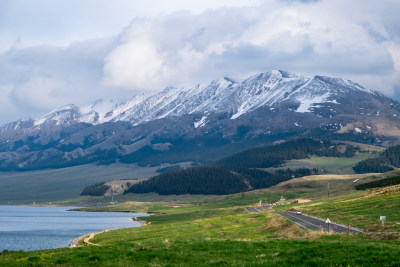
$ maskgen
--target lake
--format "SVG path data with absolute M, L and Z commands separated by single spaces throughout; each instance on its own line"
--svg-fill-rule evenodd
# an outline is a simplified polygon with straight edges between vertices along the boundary
M 66 211 L 73 207 L 41 207 L 19 206 L 0 206 L 0 251 L 7 250 L 26 250 L 24 251 L 56 248 L 63 247 L 67 247 L 73 239 L 83 235 L 108 229 L 135 227 L 139 227 L 140 223 L 129 219 L 133 217 L 140 217 L 149 216 L 148 214 L 140 213 L 93 212 L 82 212 Z

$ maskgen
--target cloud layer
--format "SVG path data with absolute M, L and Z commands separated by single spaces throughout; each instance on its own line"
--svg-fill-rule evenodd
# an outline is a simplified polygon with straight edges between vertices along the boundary
M 400 8 L 399 1 L 343 1 L 303 1 L 267 0 L 256 6 L 209 9 L 202 12 L 178 11 L 170 14 L 148 18 L 134 18 L 126 28 L 112 37 L 72 43 L 68 47 L 38 46 L 20 49 L 10 49 L 0 54 L 0 122 L 10 121 L 21 117 L 34 116 L 67 103 L 83 104 L 99 98 L 112 98 L 120 100 L 139 92 L 158 91 L 169 85 L 184 86 L 225 76 L 244 78 L 249 75 L 272 69 L 281 69 L 310 76 L 318 74 L 350 79 L 368 88 L 380 91 L 389 96 L 400 98 L 399 88 L 400 84 L 400 23 L 397 12 Z

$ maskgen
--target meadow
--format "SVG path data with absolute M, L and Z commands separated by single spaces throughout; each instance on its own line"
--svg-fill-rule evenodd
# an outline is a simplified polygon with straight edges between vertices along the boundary
M 341 187 L 333 190 L 334 196 L 315 196 L 325 184 L 312 183 L 306 184 L 305 176 L 293 183 L 292 192 L 284 193 L 282 184 L 273 188 L 225 196 L 212 196 L 191 200 L 177 197 L 173 201 L 137 202 L 128 202 L 106 207 L 93 207 L 86 210 L 121 211 L 145 211 L 158 214 L 137 220 L 145 220 L 147 224 L 139 228 L 113 230 L 97 235 L 89 241 L 98 246 L 85 246 L 81 243 L 82 247 L 30 252 L 2 252 L 0 256 L 0 266 L 46 266 L 50 265 L 71 266 L 263 266 L 398 266 L 400 262 L 400 239 L 398 223 L 399 198 L 400 194 L 397 188 L 376 189 L 376 191 L 355 191 L 351 182 L 355 179 L 351 175 L 344 180 L 334 176 L 324 181 L 341 181 Z M 278 201 L 283 193 L 286 199 L 276 210 L 300 210 L 306 213 L 322 217 L 329 216 L 331 220 L 359 227 L 368 232 L 361 234 L 335 234 L 320 232 L 309 232 L 284 219 L 269 209 L 260 213 L 249 213 L 243 208 L 259 201 Z M 388 217 L 386 233 L 376 233 L 378 224 L 376 216 L 384 212 Z M 308 197 L 310 201 L 306 203 L 292 203 L 294 199 Z M 357 178 L 368 180 L 377 179 L 376 175 Z
M 90 164 L 79 166 L 55 169 L 21 172 L 0 172 L 0 205 L 9 204 L 25 204 L 54 202 L 77 197 L 86 186 L 95 184 L 99 182 L 104 182 L 121 179 L 146 178 L 156 175 L 156 170 L 160 167 L 142 167 L 132 164 L 123 164 L 101 165 Z
M 319 170 L 323 174 L 356 174 L 352 168 L 355 164 L 363 160 L 377 156 L 374 154 L 365 153 L 361 153 L 351 158 L 339 157 L 322 157 L 312 156 L 306 159 L 290 160 L 285 163 L 282 167 L 278 168 L 269 168 L 265 170 L 274 170 L 284 168 L 282 169 L 291 168 L 289 169 L 306 168 L 311 169 L 315 168 Z

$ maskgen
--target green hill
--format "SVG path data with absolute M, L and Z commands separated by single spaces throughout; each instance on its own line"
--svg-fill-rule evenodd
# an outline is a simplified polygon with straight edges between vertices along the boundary
M 358 147 L 347 144 L 310 139 L 298 139 L 278 144 L 250 149 L 223 159 L 208 167 L 195 167 L 182 170 L 166 172 L 160 175 L 133 185 L 126 193 L 133 193 L 140 194 L 154 192 L 162 195 L 179 194 L 228 194 L 269 187 L 293 178 L 315 174 L 320 171 L 316 168 L 309 169 L 304 167 L 292 168 L 282 168 L 267 170 L 260 168 L 280 167 L 289 160 L 298 159 L 304 159 L 314 155 L 321 157 L 351 158 L 355 156 L 360 149 Z
M 285 163 L 286 161 L 294 159 L 304 159 L 314 155 L 314 156 L 335 157 L 345 157 L 349 158 L 354 156 L 359 149 L 358 147 L 352 146 L 347 144 L 333 143 L 330 141 L 326 141 L 310 139 L 299 139 L 273 145 L 250 149 L 233 155 L 220 160 L 215 163 L 214 165 L 230 169 L 249 168 L 266 168 L 279 166 Z

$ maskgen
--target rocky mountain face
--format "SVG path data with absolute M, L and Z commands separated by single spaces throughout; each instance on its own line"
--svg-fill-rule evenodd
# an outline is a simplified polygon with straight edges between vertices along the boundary
M 190 88 L 181 88 L 169 87 L 159 93 L 149 96 L 139 95 L 121 104 L 110 101 L 99 101 L 84 107 L 66 105 L 38 119 L 20 120 L 0 127 L 0 168 L 4 170 L 15 169 L 19 170 L 68 166 L 96 161 L 106 164 L 116 161 L 149 164 L 184 161 L 207 162 L 248 147 L 296 136 L 342 139 L 385 145 L 400 143 L 400 103 L 350 81 L 336 78 L 317 76 L 310 78 L 299 76 L 283 71 L 271 71 L 253 76 L 240 82 L 225 77 L 206 84 L 199 84 Z

